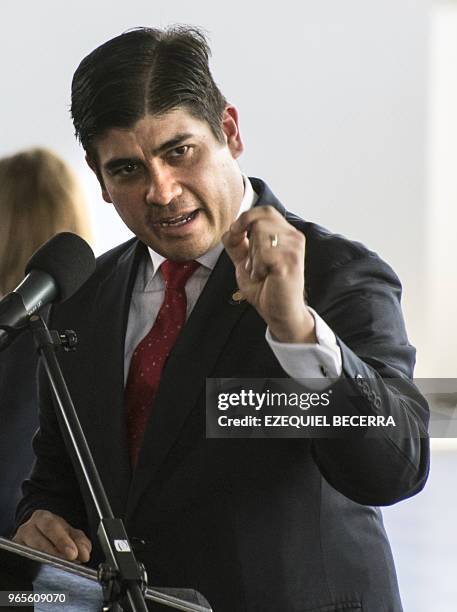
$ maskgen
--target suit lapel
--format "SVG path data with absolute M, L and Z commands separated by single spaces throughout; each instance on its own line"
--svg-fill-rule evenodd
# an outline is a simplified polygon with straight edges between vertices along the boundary
M 91 446 L 94 452 L 96 464 L 99 468 L 104 485 L 115 515 L 119 516 L 124 513 L 131 475 L 127 444 L 124 401 L 124 342 L 131 295 L 139 261 L 144 252 L 142 244 L 134 242 L 120 258 L 114 270 L 99 286 L 95 302 L 95 317 L 96 325 L 93 334 L 94 357 L 92 363 L 96 363 L 96 369 L 93 373 L 93 389 L 90 430 L 96 438 Z
M 258 196 L 255 206 L 273 206 L 281 215 L 286 216 L 286 209 L 269 188 L 267 184 L 263 181 L 257 178 L 249 177 L 249 179 L 252 185 L 254 190 Z

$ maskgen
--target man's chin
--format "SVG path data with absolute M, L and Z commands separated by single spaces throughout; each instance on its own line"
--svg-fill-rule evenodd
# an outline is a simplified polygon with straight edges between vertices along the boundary
M 183 240 L 173 241 L 173 244 L 165 244 L 162 242 L 150 241 L 146 242 L 150 248 L 167 259 L 175 261 L 188 261 L 197 259 L 203 255 L 214 246 L 212 243 L 206 243 Z

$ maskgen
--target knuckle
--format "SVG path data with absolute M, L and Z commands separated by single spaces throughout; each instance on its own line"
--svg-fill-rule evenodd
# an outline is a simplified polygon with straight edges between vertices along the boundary
M 304 234 L 294 227 L 290 225 L 291 229 L 291 237 L 299 244 L 304 244 L 306 243 L 306 239 Z
M 47 510 L 37 509 L 39 510 L 35 510 L 31 516 L 31 519 L 36 519 L 45 518 L 49 516 L 51 516 L 51 512 L 50 512 Z
M 60 534 L 54 534 L 54 536 L 52 539 L 53 544 L 59 549 L 62 550 L 67 546 L 72 544 L 73 542 L 72 538 L 67 534 L 63 534 L 59 533 Z
M 306 243 L 306 238 L 304 234 L 298 230 L 295 230 L 297 239 L 300 244 L 305 245 Z
M 73 529 L 71 533 L 73 539 L 79 543 L 81 543 L 90 548 L 91 548 L 91 543 L 84 532 L 82 530 L 78 529 Z
M 39 522 L 42 527 L 46 529 L 52 528 L 53 525 L 57 522 L 56 519 L 55 515 L 54 515 L 50 512 L 46 511 L 42 511 L 42 512 L 37 518 L 37 522 Z
M 266 215 L 270 217 L 273 217 L 278 214 L 275 208 L 271 205 L 264 205 L 263 208 Z
M 290 244 L 290 251 L 295 254 L 298 259 L 303 259 L 305 254 L 305 243 L 304 239 L 300 236 L 301 235 L 297 236 L 293 235 Z
M 296 266 L 302 263 L 303 259 L 302 255 L 299 251 L 295 249 L 291 249 L 289 253 L 289 260 L 291 264 L 291 265 Z
M 48 523 L 54 519 L 55 515 L 49 511 L 47 510 L 37 510 L 33 513 L 31 518 L 37 521 L 44 523 Z
M 238 224 L 239 225 L 243 225 L 248 222 L 252 214 L 251 209 L 240 214 L 237 220 Z

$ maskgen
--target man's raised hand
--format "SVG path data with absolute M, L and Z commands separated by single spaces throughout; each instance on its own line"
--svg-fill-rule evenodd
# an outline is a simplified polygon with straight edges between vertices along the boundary
M 304 296 L 304 288 L 305 236 L 297 230 L 276 210 L 270 206 L 257 206 L 240 215 L 223 237 L 223 243 L 236 268 L 236 276 L 239 288 L 244 297 L 253 305 L 268 325 L 274 338 L 281 342 L 302 343 L 316 342 L 314 330 L 314 319 L 306 307 Z

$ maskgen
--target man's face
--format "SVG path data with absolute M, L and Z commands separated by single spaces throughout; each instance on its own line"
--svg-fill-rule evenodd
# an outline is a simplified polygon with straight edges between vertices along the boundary
M 166 258 L 176 260 L 188 260 L 197 258 L 216 245 L 237 215 L 243 194 L 243 181 L 236 159 L 243 150 L 238 129 L 236 108 L 230 106 L 225 109 L 222 125 L 225 142 L 219 142 L 206 122 L 195 118 L 185 109 L 179 108 L 160 115 L 148 115 L 141 119 L 130 129 L 112 128 L 95 141 L 98 174 L 104 199 L 113 204 L 123 221 L 138 238 Z M 88 161 L 94 170 L 95 165 Z

